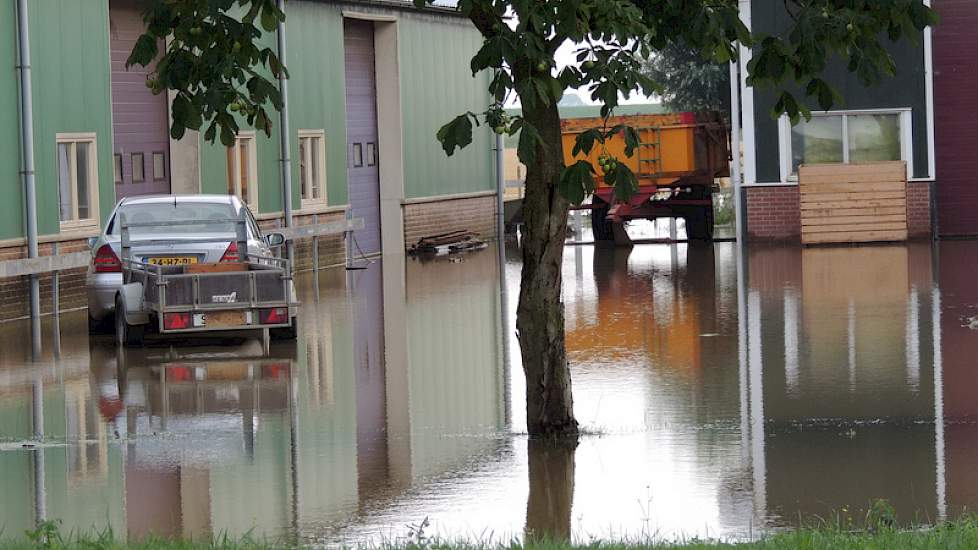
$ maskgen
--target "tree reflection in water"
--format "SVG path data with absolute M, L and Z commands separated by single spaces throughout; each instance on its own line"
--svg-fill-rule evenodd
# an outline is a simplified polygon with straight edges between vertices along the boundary
M 537 439 L 531 438 L 528 443 L 528 452 L 529 490 L 525 534 L 527 539 L 540 539 L 558 541 L 569 540 L 571 535 L 571 516 L 573 500 L 575 467 L 575 453 L 578 443 L 577 438 L 548 439 Z

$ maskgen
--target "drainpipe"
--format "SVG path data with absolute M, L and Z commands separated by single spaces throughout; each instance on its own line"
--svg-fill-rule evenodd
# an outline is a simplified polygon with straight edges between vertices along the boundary
M 29 258 L 38 258 L 38 242 L 36 214 L 36 202 L 32 95 L 30 71 L 30 48 L 28 26 L 27 0 L 17 0 L 18 30 L 17 40 L 19 53 L 21 116 L 21 137 L 25 201 L 25 215 L 27 235 L 28 254 Z M 39 294 L 39 283 L 37 274 L 31 274 L 30 279 L 30 304 L 32 320 L 38 320 L 40 315 Z M 35 322 L 33 331 L 35 346 L 40 342 L 40 324 Z
M 735 60 L 730 63 L 730 93 L 731 115 L 731 152 L 732 160 L 730 166 L 730 172 L 733 191 L 735 210 L 735 220 L 736 238 L 738 245 L 743 245 L 743 231 L 746 221 L 743 210 L 742 185 L 740 165 L 741 159 L 741 150 L 740 107 L 739 89 L 740 83 L 738 68 L 739 61 Z
M 496 161 L 497 215 L 497 237 L 501 246 L 504 241 L 505 235 L 505 223 L 504 200 L 505 183 L 504 160 L 504 143 L 502 134 L 495 134 Z
M 290 135 L 288 105 L 288 92 L 287 79 L 283 71 L 279 76 L 280 92 L 282 96 L 282 108 L 280 114 L 280 134 L 282 193 L 284 208 L 285 225 L 288 229 L 293 227 L 292 200 L 292 186 L 290 148 Z M 279 59 L 282 65 L 286 66 L 286 55 L 285 26 L 284 21 L 279 21 L 277 31 L 277 43 Z M 293 261 L 294 243 L 289 239 L 286 248 L 288 258 Z M 285 0 L 277 0 L 278 9 L 285 13 Z

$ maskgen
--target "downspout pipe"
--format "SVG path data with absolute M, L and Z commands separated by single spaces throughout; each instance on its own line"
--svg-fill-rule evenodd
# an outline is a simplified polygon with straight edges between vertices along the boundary
M 290 133 L 288 104 L 289 100 L 287 76 L 282 71 L 278 77 L 282 102 L 282 108 L 280 112 L 280 125 L 281 173 L 283 208 L 285 227 L 293 228 L 291 159 L 290 150 Z M 286 53 L 285 22 L 279 21 L 277 31 L 277 41 L 278 55 L 282 65 L 287 67 Z M 287 243 L 287 257 L 293 261 L 294 244 L 290 239 Z M 277 0 L 278 9 L 284 13 L 286 0 Z
M 17 0 L 17 41 L 19 56 L 20 92 L 21 122 L 21 143 L 23 159 L 23 176 L 28 257 L 33 258 L 38 257 L 37 208 L 36 195 L 34 151 L 34 139 L 30 50 L 27 0 Z M 38 275 L 34 274 L 30 276 L 30 297 L 31 319 L 39 319 L 40 313 Z M 40 334 L 35 334 L 35 342 L 39 342 Z
M 730 94 L 731 116 L 730 120 L 731 136 L 731 156 L 730 173 L 733 190 L 735 217 L 736 240 L 739 246 L 744 246 L 744 228 L 747 222 L 743 207 L 741 163 L 741 134 L 740 119 L 741 113 L 739 92 L 740 82 L 738 67 L 740 62 L 736 59 L 730 62 Z

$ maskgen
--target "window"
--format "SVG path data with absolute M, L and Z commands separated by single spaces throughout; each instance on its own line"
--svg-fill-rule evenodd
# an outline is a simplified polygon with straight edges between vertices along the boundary
M 153 180 L 160 180 L 165 179 L 166 175 L 165 170 L 165 154 L 162 152 L 153 152 Z
M 239 196 L 250 208 L 257 208 L 257 161 L 256 140 L 254 131 L 239 132 L 233 145 L 227 148 L 227 169 L 228 193 Z
M 132 173 L 132 183 L 142 183 L 145 179 L 145 162 L 143 153 L 131 153 Z
M 372 142 L 368 142 L 366 149 L 366 160 L 367 166 L 375 166 L 377 162 L 376 148 L 376 144 Z
M 907 162 L 909 177 L 913 174 L 911 147 L 911 109 L 887 111 L 857 111 L 814 113 L 810 121 L 803 120 L 793 127 L 787 117 L 782 117 L 779 130 L 781 146 L 781 167 L 782 181 L 796 180 L 799 165 L 819 163 L 852 163 L 903 160 Z
M 114 183 L 119 184 L 123 183 L 123 160 L 121 154 L 114 154 L 114 164 L 113 168 L 114 172 Z
M 354 167 L 363 167 L 363 158 L 362 143 L 354 143 L 353 148 L 353 157 L 354 155 L 353 164 Z
M 57 148 L 59 217 L 62 227 L 91 225 L 98 223 L 98 183 L 96 137 L 94 133 L 89 134 L 60 134 L 56 136 Z
M 325 185 L 326 181 L 325 164 L 325 132 L 321 130 L 299 130 L 299 148 L 298 152 L 300 187 L 302 202 L 310 204 L 325 202 L 326 198 Z

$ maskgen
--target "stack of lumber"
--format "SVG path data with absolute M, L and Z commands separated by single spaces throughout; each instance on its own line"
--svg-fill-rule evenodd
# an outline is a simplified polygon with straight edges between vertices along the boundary
M 451 254 L 480 249 L 487 247 L 485 242 L 479 239 L 477 234 L 463 230 L 434 235 L 421 237 L 418 242 L 411 246 L 409 253 L 415 255 L 434 255 Z
M 904 241 L 908 238 L 906 199 L 906 165 L 904 161 L 854 164 L 825 164 L 803 165 L 799 168 L 799 177 L 802 243 L 807 244 Z

